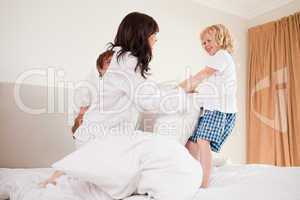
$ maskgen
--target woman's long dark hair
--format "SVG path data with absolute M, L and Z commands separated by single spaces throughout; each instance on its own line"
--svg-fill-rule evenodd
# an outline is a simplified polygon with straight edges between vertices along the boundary
M 159 30 L 158 24 L 156 22 L 153 18 L 145 14 L 136 12 L 132 12 L 124 18 L 119 26 L 117 34 L 115 38 L 114 43 L 110 43 L 110 49 L 112 50 L 114 47 L 119 46 L 122 48 L 121 52 L 117 55 L 117 59 L 127 52 L 130 52 L 133 56 L 137 57 L 137 64 L 135 70 L 139 69 L 142 77 L 147 78 L 150 69 L 148 65 L 152 58 L 152 51 L 148 41 L 148 38 L 153 34 L 158 32 Z

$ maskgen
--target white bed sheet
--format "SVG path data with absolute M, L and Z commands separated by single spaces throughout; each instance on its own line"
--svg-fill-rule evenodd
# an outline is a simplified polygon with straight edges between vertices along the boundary
M 226 165 L 226 166 L 214 168 L 212 175 L 211 186 L 207 189 L 200 189 L 194 200 L 246 200 L 300 200 L 300 168 L 283 168 L 264 165 Z M 50 185 L 44 189 L 37 186 L 38 183 L 46 178 L 52 173 L 52 169 L 0 169 L 0 198 L 4 199 L 8 197 L 12 200 L 88 200 L 112 200 L 98 188 L 95 185 L 81 181 L 77 179 L 65 176 L 61 178 L 56 186 Z M 128 199 L 132 200 L 147 199 L 142 197 L 133 197 Z
M 200 189 L 195 199 L 200 200 L 217 200 L 219 199 L 228 200 L 300 200 L 300 168 L 298 167 L 291 168 L 277 167 L 265 165 L 227 165 L 227 166 L 216 168 L 213 174 L 211 187 L 207 189 Z

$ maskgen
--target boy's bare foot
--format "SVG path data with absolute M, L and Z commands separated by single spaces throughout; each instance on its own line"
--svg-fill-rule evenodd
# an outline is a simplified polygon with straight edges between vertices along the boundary
M 205 188 L 203 189 L 208 188 L 209 185 L 207 181 L 202 181 L 202 183 L 200 187 L 201 188 Z

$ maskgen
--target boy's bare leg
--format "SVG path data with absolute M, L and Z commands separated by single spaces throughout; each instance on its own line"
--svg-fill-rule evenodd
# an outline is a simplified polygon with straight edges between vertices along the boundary
M 210 142 L 205 140 L 199 139 L 198 138 L 197 143 L 190 141 L 187 142 L 186 147 L 189 151 L 191 155 L 201 163 L 201 166 L 203 171 L 203 175 L 201 187 L 203 188 L 207 188 L 209 185 L 209 181 L 212 165 L 212 156 L 210 146 Z
M 188 141 L 185 146 L 189 151 L 189 152 L 195 159 L 201 163 L 200 160 L 200 153 L 199 146 L 198 144 L 191 141 Z M 200 187 L 202 187 L 203 184 L 200 185 L 200 183 L 204 183 L 203 182 L 203 177 L 202 180 L 199 180 L 199 187 Z M 202 171 L 203 170 L 202 168 L 198 169 Z
M 189 152 L 196 160 L 200 161 L 200 155 L 198 147 L 198 144 L 191 141 L 188 141 L 185 146 L 189 151 Z
M 39 184 L 40 187 L 45 187 L 49 184 L 57 185 L 56 184 L 56 179 L 63 175 L 64 175 L 64 173 L 60 171 L 55 171 L 49 178 L 44 181 L 40 183 Z
M 199 152 L 200 162 L 202 167 L 203 173 L 203 178 L 201 187 L 203 188 L 207 188 L 209 185 L 209 180 L 211 172 L 212 166 L 212 155 L 210 146 L 210 142 L 206 140 L 201 139 L 197 139 L 197 144 Z

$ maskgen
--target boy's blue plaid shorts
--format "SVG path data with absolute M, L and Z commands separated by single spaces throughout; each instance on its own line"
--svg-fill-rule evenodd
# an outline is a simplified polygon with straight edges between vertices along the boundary
M 219 111 L 215 111 L 205 110 L 203 115 L 199 118 L 197 126 L 193 134 L 189 139 L 189 140 L 194 142 L 196 143 L 198 139 L 202 139 L 205 140 L 210 141 L 211 150 L 215 152 L 219 152 L 226 139 L 230 134 L 232 131 L 235 124 L 236 117 L 236 113 L 224 113 Z

